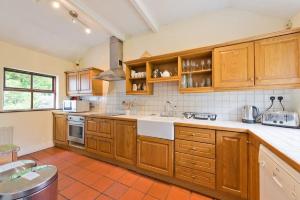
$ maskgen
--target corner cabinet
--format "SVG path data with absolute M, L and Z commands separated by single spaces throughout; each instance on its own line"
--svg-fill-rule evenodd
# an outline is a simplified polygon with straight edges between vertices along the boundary
M 67 116 L 63 114 L 53 114 L 53 138 L 55 143 L 60 144 L 67 144 Z
M 136 163 L 136 134 L 137 136 L 136 129 L 136 122 L 131 121 L 115 120 L 114 123 L 114 153 L 115 159 L 124 163 L 131 165 L 135 165 Z
M 229 46 L 222 47 L 214 49 L 213 57 L 214 59 L 214 66 L 213 70 L 214 74 L 214 84 L 215 88 L 231 88 L 254 87 L 254 45 L 253 41 L 248 43 L 245 43 Z
M 95 68 L 88 68 L 80 71 L 74 72 L 65 72 L 66 74 L 67 96 L 78 96 L 89 95 L 100 96 L 104 93 L 103 92 L 102 80 L 95 80 L 94 77 L 98 76 L 102 71 L 102 70 Z
M 162 139 L 143 136 L 139 136 L 138 139 L 137 152 L 138 150 L 137 161 L 137 167 L 148 171 L 167 176 L 173 176 L 174 160 L 174 142 L 169 140 Z
M 232 195 L 241 199 L 247 199 L 248 193 L 248 136 L 246 133 L 242 133 L 223 131 L 217 131 L 217 141 L 216 139 L 217 145 L 217 190 L 223 193 Z
M 256 84 L 257 86 L 288 85 L 286 86 L 300 85 L 300 33 L 287 35 L 260 40 L 255 42 L 255 64 Z

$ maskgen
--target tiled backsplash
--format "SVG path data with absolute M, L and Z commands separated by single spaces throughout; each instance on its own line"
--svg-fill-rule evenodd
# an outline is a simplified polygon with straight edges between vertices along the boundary
M 130 113 L 135 114 L 142 114 L 146 115 L 151 114 L 158 114 L 164 110 L 165 101 L 171 101 L 177 108 L 176 115 L 181 115 L 182 113 L 187 111 L 202 112 L 210 112 L 218 114 L 218 119 L 225 120 L 240 120 L 242 115 L 242 107 L 245 105 L 255 105 L 262 111 L 270 105 L 270 96 L 275 96 L 276 98 L 273 109 L 281 109 L 281 108 L 277 100 L 277 96 L 283 96 L 284 98 L 283 103 L 287 110 L 292 110 L 295 106 L 292 99 L 295 94 L 300 94 L 300 89 L 265 90 L 251 90 L 222 92 L 202 93 L 190 94 L 180 94 L 178 91 L 178 83 L 170 82 L 172 83 L 162 83 L 154 84 L 154 95 L 138 96 L 127 96 L 125 92 L 125 81 L 120 81 L 116 82 L 110 82 L 107 96 L 99 97 L 86 97 L 86 99 L 90 100 L 95 107 L 94 110 L 102 112 L 117 112 L 123 110 L 122 101 L 134 101 L 134 106 Z

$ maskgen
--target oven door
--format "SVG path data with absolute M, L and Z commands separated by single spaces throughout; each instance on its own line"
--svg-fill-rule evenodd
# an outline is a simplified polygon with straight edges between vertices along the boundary
M 82 144 L 84 144 L 84 123 L 78 122 L 69 121 L 68 124 L 68 140 L 71 141 L 76 142 Z

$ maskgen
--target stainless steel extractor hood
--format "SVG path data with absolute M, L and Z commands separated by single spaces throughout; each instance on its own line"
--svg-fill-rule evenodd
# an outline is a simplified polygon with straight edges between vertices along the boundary
M 122 63 L 123 55 L 123 42 L 114 36 L 113 35 L 110 39 L 110 69 L 107 71 L 103 72 L 98 76 L 94 78 L 97 79 L 109 81 L 115 81 L 124 80 L 125 78 L 125 73 L 123 69 L 123 61 Z

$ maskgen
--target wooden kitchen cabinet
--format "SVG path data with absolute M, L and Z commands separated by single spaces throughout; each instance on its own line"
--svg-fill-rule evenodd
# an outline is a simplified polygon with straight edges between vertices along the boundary
M 217 161 L 217 190 L 221 192 L 235 196 L 242 199 L 247 199 L 248 179 L 248 145 L 247 141 L 248 139 L 248 135 L 244 133 L 231 132 L 225 131 L 217 131 Z
M 134 165 L 136 164 L 136 134 L 137 136 L 136 129 L 136 122 L 131 121 L 115 120 L 114 123 L 114 155 L 116 160 L 123 162 L 127 164 Z
M 92 135 L 87 134 L 86 137 L 86 142 L 85 146 L 87 151 L 100 155 L 107 158 L 112 158 L 114 157 L 113 150 L 113 140 L 108 138 L 99 137 Z
M 143 136 L 139 136 L 138 138 L 137 151 L 138 151 L 137 156 L 137 167 L 152 172 L 163 175 L 169 176 L 173 176 L 174 154 L 174 145 L 173 141 L 162 139 Z
M 67 144 L 67 127 L 68 129 L 67 122 L 67 116 L 63 114 L 53 114 L 53 132 L 54 142 L 56 143 L 63 144 Z
M 72 72 L 65 72 L 66 74 L 67 94 L 69 96 L 80 96 L 89 95 L 100 96 L 104 93 L 103 92 L 102 80 L 97 80 L 93 78 L 97 76 L 103 71 L 99 69 L 95 68 L 88 68 L 80 71 Z
M 295 85 L 300 84 L 300 33 L 287 35 L 260 40 L 255 42 L 255 82 L 257 86 L 270 86 L 274 85 L 279 86 L 291 86 Z
M 88 117 L 86 120 L 86 131 L 88 134 L 102 137 L 109 138 L 113 138 L 113 120 L 102 118 L 104 119 L 100 118 Z
M 253 41 L 248 43 L 245 43 L 228 46 L 218 48 L 214 49 L 213 57 L 214 61 L 213 71 L 214 75 L 214 84 L 215 88 L 221 88 L 228 89 L 233 88 L 254 87 L 254 45 Z

